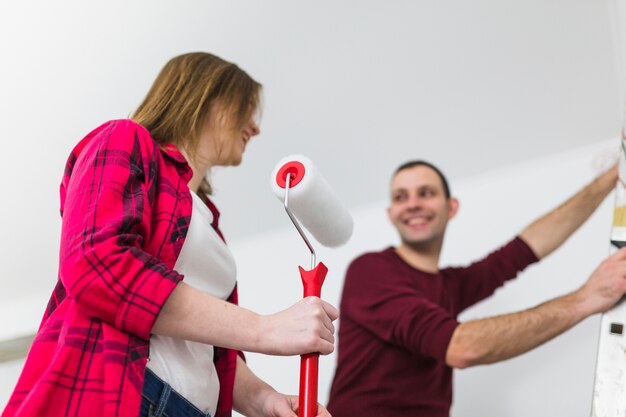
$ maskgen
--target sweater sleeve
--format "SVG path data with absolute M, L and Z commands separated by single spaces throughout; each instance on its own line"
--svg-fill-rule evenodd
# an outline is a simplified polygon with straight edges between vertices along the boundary
M 346 316 L 383 341 L 403 348 L 415 353 L 440 360 L 444 360 L 447 347 L 458 322 L 442 307 L 428 300 L 417 288 L 406 274 L 402 274 L 390 261 L 380 254 L 373 253 L 364 255 L 356 259 L 350 266 L 347 272 L 341 308 L 342 318 Z
M 486 257 L 464 268 L 448 268 L 441 272 L 449 278 L 453 277 L 459 302 L 457 314 L 458 313 L 489 296 L 493 294 L 497 288 L 503 285 L 506 281 L 514 278 L 529 265 L 538 261 L 538 259 L 529 246 L 519 237 L 516 237 L 507 244 L 491 253 Z
M 153 155 L 157 151 L 147 131 L 140 126 L 129 121 L 115 121 L 101 127 L 84 145 L 80 145 L 80 155 L 71 155 L 75 160 L 62 185 L 64 198 L 60 258 L 60 278 L 68 293 L 87 316 L 98 318 L 126 332 L 147 340 L 158 313 L 182 276 L 169 268 L 162 262 L 142 249 L 142 245 L 150 234 L 152 212 L 149 195 L 149 185 L 155 177 Z

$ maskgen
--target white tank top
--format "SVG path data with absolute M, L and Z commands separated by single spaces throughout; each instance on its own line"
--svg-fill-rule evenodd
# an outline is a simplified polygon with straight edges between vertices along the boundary
M 213 361 L 214 351 L 213 346 L 164 336 L 152 335 L 150 341 L 150 355 L 147 367 L 200 410 L 211 415 L 215 415 L 220 387 Z M 212 227 L 213 216 L 207 205 L 192 191 L 193 205 L 192 214 L 186 238 L 175 266 L 175 270 L 184 276 L 184 282 L 198 289 L 221 299 L 227 299 L 233 290 L 236 282 L 236 265 L 230 250 Z

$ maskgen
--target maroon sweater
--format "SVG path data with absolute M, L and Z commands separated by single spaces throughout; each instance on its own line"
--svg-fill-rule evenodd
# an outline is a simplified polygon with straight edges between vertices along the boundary
M 328 408 L 334 417 L 448 417 L 452 399 L 452 369 L 445 364 L 445 356 L 450 339 L 458 324 L 457 315 L 465 309 L 490 295 L 507 280 L 513 278 L 528 265 L 538 260 L 529 247 L 518 237 L 485 258 L 464 268 L 445 268 L 434 274 L 421 271 L 405 263 L 392 248 L 376 253 L 367 253 L 354 260 L 347 271 L 341 303 L 341 317 L 338 340 L 338 364 L 331 390 Z

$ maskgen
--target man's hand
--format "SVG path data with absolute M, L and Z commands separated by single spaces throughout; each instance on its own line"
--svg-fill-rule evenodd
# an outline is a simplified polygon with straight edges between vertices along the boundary
M 533 349 L 572 327 L 590 315 L 608 310 L 626 293 L 626 248 L 623 248 L 602 262 L 582 287 L 574 292 L 548 301 L 534 308 L 514 313 L 461 323 L 454 332 L 446 353 L 446 362 L 450 367 L 463 368 L 480 364 L 492 363 L 514 357 Z
M 601 263 L 577 293 L 582 299 L 583 308 L 587 308 L 590 314 L 605 312 L 618 302 L 626 292 L 626 248 L 622 248 Z

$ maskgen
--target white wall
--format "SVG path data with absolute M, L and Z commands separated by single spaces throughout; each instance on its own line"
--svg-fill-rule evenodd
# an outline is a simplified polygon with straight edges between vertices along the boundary
M 596 146 L 582 148 L 454 182 L 451 189 L 461 200 L 461 210 L 450 226 L 443 254 L 443 264 L 464 264 L 485 254 L 510 238 L 536 217 L 564 200 L 594 176 L 591 162 L 617 146 L 616 139 Z M 513 417 L 589 416 L 598 328 L 598 317 L 587 320 L 565 335 L 526 355 L 497 365 L 476 367 L 456 373 L 453 417 L 474 417 L 480 415 L 499 415 Z M 540 264 L 525 271 L 520 279 L 508 284 L 491 299 L 465 312 L 461 319 L 477 318 L 523 309 L 577 288 L 607 253 L 613 199 L 609 197 L 594 216 L 559 250 Z M 261 313 L 270 313 L 286 307 L 301 297 L 301 285 L 296 265 L 309 266 L 308 252 L 295 230 L 286 225 L 286 229 L 231 243 L 238 262 L 241 304 Z M 339 300 L 344 271 L 351 259 L 361 252 L 380 249 L 396 242 L 395 232 L 386 220 L 386 202 L 382 201 L 353 210 L 355 229 L 354 236 L 347 245 L 334 251 L 319 246 L 319 258 L 330 270 L 322 292 L 323 297 L 336 304 Z M 254 370 L 280 390 L 297 393 L 299 365 L 298 358 L 280 358 L 249 354 L 249 363 Z M 334 355 L 320 359 L 320 401 L 326 402 L 334 365 Z M 276 200 L 276 210 L 282 210 L 280 203 Z

